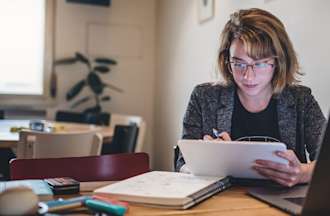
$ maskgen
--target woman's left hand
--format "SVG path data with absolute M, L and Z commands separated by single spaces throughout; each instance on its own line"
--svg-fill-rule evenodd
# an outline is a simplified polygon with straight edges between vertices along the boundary
M 256 160 L 256 164 L 253 167 L 258 173 L 279 183 L 285 186 L 291 187 L 299 183 L 306 183 L 310 180 L 314 166 L 314 162 L 307 164 L 301 163 L 295 154 L 291 149 L 286 151 L 279 151 L 275 153 L 278 156 L 287 160 L 288 160 L 288 164 L 284 164 L 271 161 L 267 160 Z

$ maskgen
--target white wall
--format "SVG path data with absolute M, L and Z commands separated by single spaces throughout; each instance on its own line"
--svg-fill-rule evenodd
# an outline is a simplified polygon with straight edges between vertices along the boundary
M 153 115 L 154 108 L 155 50 L 156 1 L 152 0 L 113 0 L 110 8 L 68 3 L 64 0 L 57 0 L 56 14 L 55 57 L 57 59 L 74 55 L 77 50 L 89 56 L 100 56 L 111 57 L 118 61 L 118 66 L 113 67 L 111 73 L 104 76 L 105 80 L 123 89 L 125 93 L 120 93 L 108 91 L 112 98 L 110 102 L 104 105 L 104 110 L 109 112 L 136 115 L 142 116 L 147 121 L 147 130 L 146 141 L 144 150 L 152 154 Z M 85 76 L 87 72 L 85 67 L 82 64 L 70 66 L 60 66 L 55 69 L 58 75 L 58 92 L 57 103 L 63 108 L 70 106 L 65 100 L 65 94 L 70 87 Z M 85 90 L 82 95 L 87 94 Z
M 200 24 L 197 18 L 197 0 L 159 0 L 158 8 L 157 49 L 157 73 L 156 86 L 155 135 L 154 153 L 157 157 L 155 168 L 169 170 L 173 168 L 173 152 L 172 148 L 181 135 L 183 115 L 187 105 L 191 91 L 196 84 L 217 79 L 216 63 L 219 35 L 230 14 L 240 8 L 259 7 L 270 11 L 276 15 L 283 21 L 292 40 L 299 58 L 302 72 L 306 73 L 302 80 L 304 84 L 310 86 L 324 113 L 327 114 L 330 104 L 327 93 L 330 89 L 329 85 L 330 75 L 327 73 L 329 69 L 328 65 L 330 45 L 326 39 L 330 38 L 330 15 L 327 11 L 330 7 L 330 1 L 324 0 L 292 0 L 288 1 L 272 0 L 215 0 L 215 17 L 207 22 Z

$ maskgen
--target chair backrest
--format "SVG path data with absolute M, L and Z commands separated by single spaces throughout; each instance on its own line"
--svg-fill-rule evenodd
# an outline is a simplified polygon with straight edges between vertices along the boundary
M 110 117 L 110 113 L 104 113 L 106 112 L 100 113 L 82 113 L 66 111 L 57 111 L 55 116 L 55 120 L 58 121 L 69 122 L 82 123 L 86 123 L 100 125 L 109 125 Z
M 148 154 L 144 153 L 133 153 L 129 154 L 120 154 L 96 156 L 63 158 L 39 159 L 15 159 L 10 162 L 10 174 L 12 180 L 27 179 L 38 179 L 60 177 L 70 177 L 80 181 L 117 181 L 150 171 L 149 160 Z
M 174 170 L 176 170 L 176 164 L 179 157 L 180 150 L 178 145 L 175 145 L 173 148 L 174 152 L 174 156 L 173 160 Z
M 135 150 L 138 133 L 139 128 L 134 124 L 135 125 L 116 125 L 114 131 L 114 135 L 111 143 L 110 144 L 106 144 L 102 146 L 102 154 L 107 154 L 128 153 L 133 153 Z
M 111 116 L 110 127 L 115 128 L 116 125 L 136 125 L 138 128 L 138 132 L 137 139 L 134 152 L 142 152 L 143 150 L 144 139 L 146 131 L 146 123 L 143 119 L 143 118 L 139 116 L 125 115 L 112 113 Z
M 17 150 L 17 158 L 21 159 L 38 158 L 78 157 L 85 156 L 100 155 L 101 151 L 102 143 L 102 136 L 95 131 L 68 132 L 56 133 L 48 133 L 32 131 L 20 131 L 20 139 L 18 143 Z

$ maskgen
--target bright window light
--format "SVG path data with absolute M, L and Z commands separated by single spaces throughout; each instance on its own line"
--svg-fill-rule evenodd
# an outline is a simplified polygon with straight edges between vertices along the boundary
M 46 4 L 45 0 L 0 0 L 0 26 L 1 30 L 0 39 L 0 95 L 44 95 L 44 59 L 45 53 Z

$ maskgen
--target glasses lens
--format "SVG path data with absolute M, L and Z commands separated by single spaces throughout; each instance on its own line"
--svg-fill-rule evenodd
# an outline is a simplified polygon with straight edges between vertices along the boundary
M 235 72 L 241 73 L 245 72 L 247 68 L 247 64 L 243 63 L 235 62 L 231 62 L 232 70 Z
M 271 64 L 265 63 L 255 63 L 254 66 L 254 71 L 257 72 L 261 73 L 269 70 L 272 66 Z
M 230 62 L 231 64 L 232 71 L 238 73 L 245 73 L 250 65 L 254 72 L 259 73 L 264 73 L 270 70 L 273 66 L 273 64 L 271 64 L 264 62 L 259 62 L 252 64 L 243 63 L 239 62 Z

